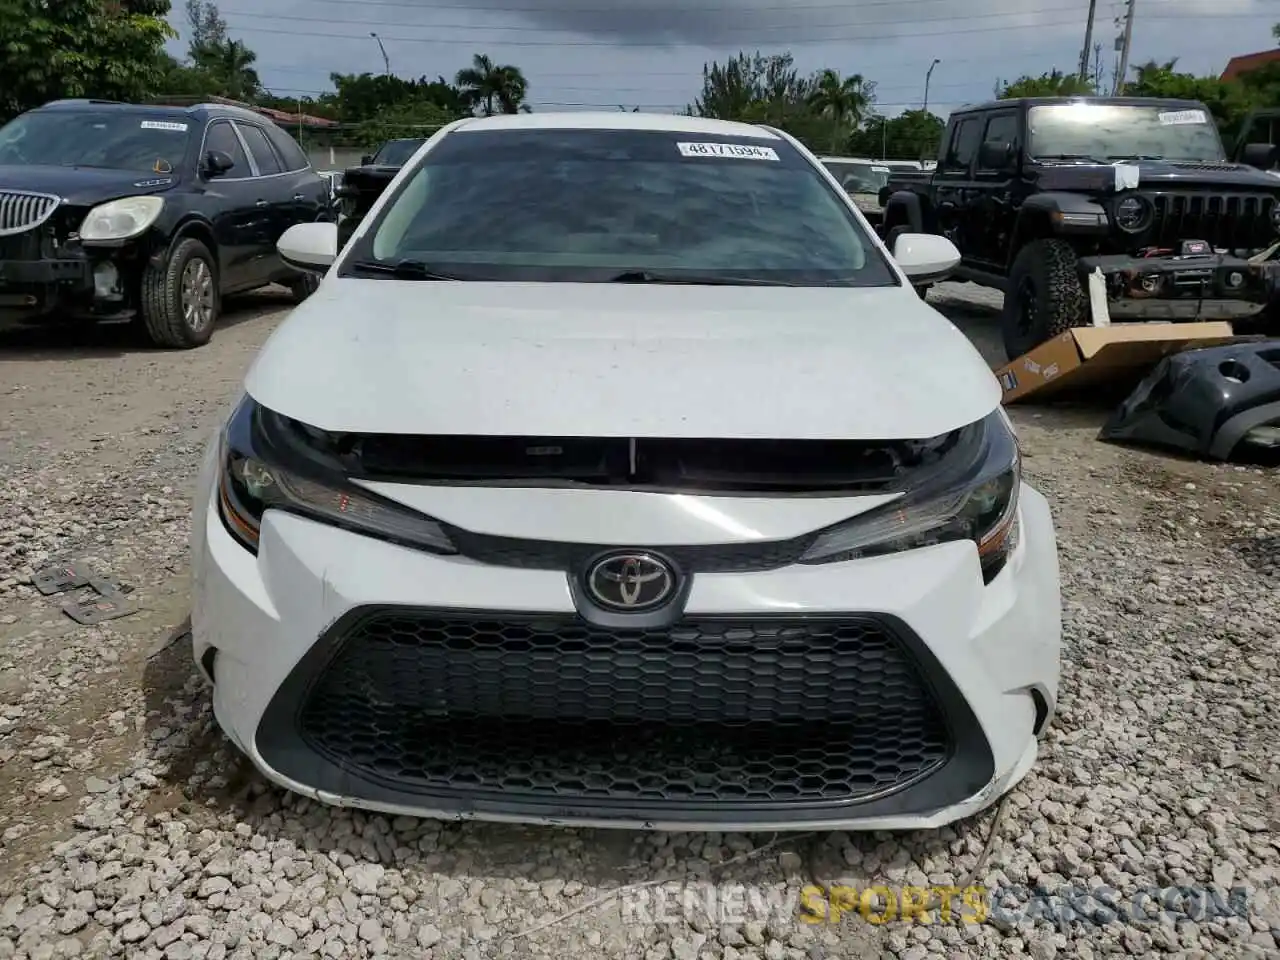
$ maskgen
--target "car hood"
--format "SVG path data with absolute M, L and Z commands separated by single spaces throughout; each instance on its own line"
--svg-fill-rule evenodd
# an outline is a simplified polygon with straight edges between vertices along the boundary
M 939 435 L 989 414 L 1000 402 L 1000 389 L 990 369 L 960 331 L 906 287 L 865 289 L 601 284 L 432 282 L 330 277 L 274 332 L 247 374 L 246 389 L 260 404 L 290 417 L 329 431 L 408 434 L 818 439 L 917 439 Z
M 1275 190 L 1275 181 L 1264 172 L 1253 167 L 1228 161 L 1214 162 L 1166 161 L 1143 160 L 1123 164 L 1137 169 L 1139 190 L 1144 186 L 1191 189 L 1246 189 Z M 1041 168 L 1040 187 L 1047 190 L 1095 190 L 1106 193 L 1116 191 L 1117 177 L 1114 164 L 1064 162 L 1046 164 Z
M 59 195 L 67 204 L 78 205 L 96 204 L 121 197 L 157 193 L 171 188 L 179 182 L 177 176 L 134 171 L 107 170 L 98 168 L 31 165 L 0 166 L 0 190 L 7 189 Z

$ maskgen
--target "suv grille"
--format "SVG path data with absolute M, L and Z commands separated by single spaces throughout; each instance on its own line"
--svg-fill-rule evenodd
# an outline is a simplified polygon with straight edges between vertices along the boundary
M 871 616 L 792 619 L 693 618 L 664 629 L 607 629 L 564 616 L 468 615 L 400 609 L 362 614 L 320 645 L 314 667 L 303 663 L 278 694 L 258 733 L 258 746 L 282 774 L 304 762 L 300 780 L 315 782 L 315 766 L 298 758 L 311 754 L 334 766 L 350 794 L 353 776 L 407 796 L 465 797 L 471 802 L 608 806 L 681 803 L 715 810 L 865 802 L 906 788 L 947 764 L 955 747 L 944 709 L 917 660 L 888 625 Z
M 36 228 L 49 219 L 61 201 L 59 197 L 51 195 L 4 190 L 0 192 L 0 236 L 10 235 L 20 233 Z
M 1270 218 L 1277 199 L 1269 194 L 1189 192 L 1185 193 L 1161 192 L 1147 195 L 1154 205 L 1155 217 L 1148 236 L 1150 242 L 1159 246 L 1177 248 L 1181 241 L 1188 239 L 1204 240 L 1216 248 L 1237 249 L 1254 249 L 1268 245 L 1276 239 L 1276 231 Z

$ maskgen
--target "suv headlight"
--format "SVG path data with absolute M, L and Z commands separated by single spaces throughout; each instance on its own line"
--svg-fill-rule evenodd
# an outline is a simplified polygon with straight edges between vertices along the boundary
M 86 216 L 79 229 L 81 241 L 97 242 L 129 240 L 140 235 L 150 228 L 159 216 L 164 206 L 164 199 L 157 196 L 138 196 L 114 200 L 94 207 Z
M 895 501 L 822 532 L 799 561 L 805 563 L 829 563 L 905 551 L 947 542 L 970 540 L 976 545 L 985 582 L 989 582 L 1002 570 L 1017 541 L 1017 501 L 1021 481 L 1019 445 L 1002 408 L 966 429 L 967 436 L 944 459 L 941 465 Z
M 1126 232 L 1133 233 L 1138 233 L 1146 229 L 1151 223 L 1154 217 L 1154 208 L 1150 201 L 1144 197 L 1137 195 L 1131 195 L 1119 200 L 1113 207 L 1113 220 L 1117 227 Z
M 336 464 L 325 463 L 323 455 L 309 456 L 306 451 L 292 450 L 278 428 L 280 419 L 246 396 L 234 412 L 221 436 L 218 510 L 225 527 L 245 548 L 257 553 L 262 517 L 267 510 L 279 509 L 370 536 L 438 553 L 453 554 L 457 550 L 437 521 L 351 484 Z

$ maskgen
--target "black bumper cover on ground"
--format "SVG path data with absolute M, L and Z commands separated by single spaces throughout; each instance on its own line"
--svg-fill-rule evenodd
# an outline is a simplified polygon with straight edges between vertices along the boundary
M 1246 434 L 1260 426 L 1280 423 L 1280 338 L 1181 352 L 1164 358 L 1110 417 L 1099 433 L 1099 440 L 1142 443 L 1170 447 L 1218 460 L 1229 460 Z
M 367 606 L 342 617 L 303 658 L 269 705 L 255 737 L 264 762 L 286 777 L 336 797 L 457 814 L 555 820 L 591 819 L 636 822 L 740 823 L 927 815 L 971 797 L 988 785 L 995 771 L 990 748 L 970 707 L 923 643 L 900 620 L 868 615 L 769 618 L 691 617 L 665 630 L 610 630 L 571 617 Z

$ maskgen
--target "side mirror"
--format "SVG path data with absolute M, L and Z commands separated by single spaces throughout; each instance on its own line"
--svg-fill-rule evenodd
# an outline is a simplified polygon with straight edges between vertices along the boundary
M 299 271 L 324 274 L 335 260 L 338 252 L 337 223 L 320 221 L 296 224 L 285 231 L 277 242 L 277 250 L 285 264 Z
M 211 150 L 206 153 L 203 169 L 206 176 L 211 178 L 220 176 L 234 168 L 235 163 L 231 156 L 222 151 Z
M 979 169 L 1004 171 L 1010 169 L 1013 165 L 1015 157 L 1015 145 L 1007 141 L 988 141 L 981 144 L 979 150 Z
M 1275 163 L 1277 150 L 1275 146 L 1265 143 L 1247 143 L 1241 152 L 1241 163 L 1261 169 L 1268 169 Z
M 365 166 L 373 164 L 374 159 L 373 155 L 367 155 L 362 155 L 360 162 L 361 166 Z
M 905 233 L 899 235 L 894 244 L 892 254 L 901 269 L 914 284 L 942 281 L 960 264 L 961 254 L 949 239 L 938 235 Z

